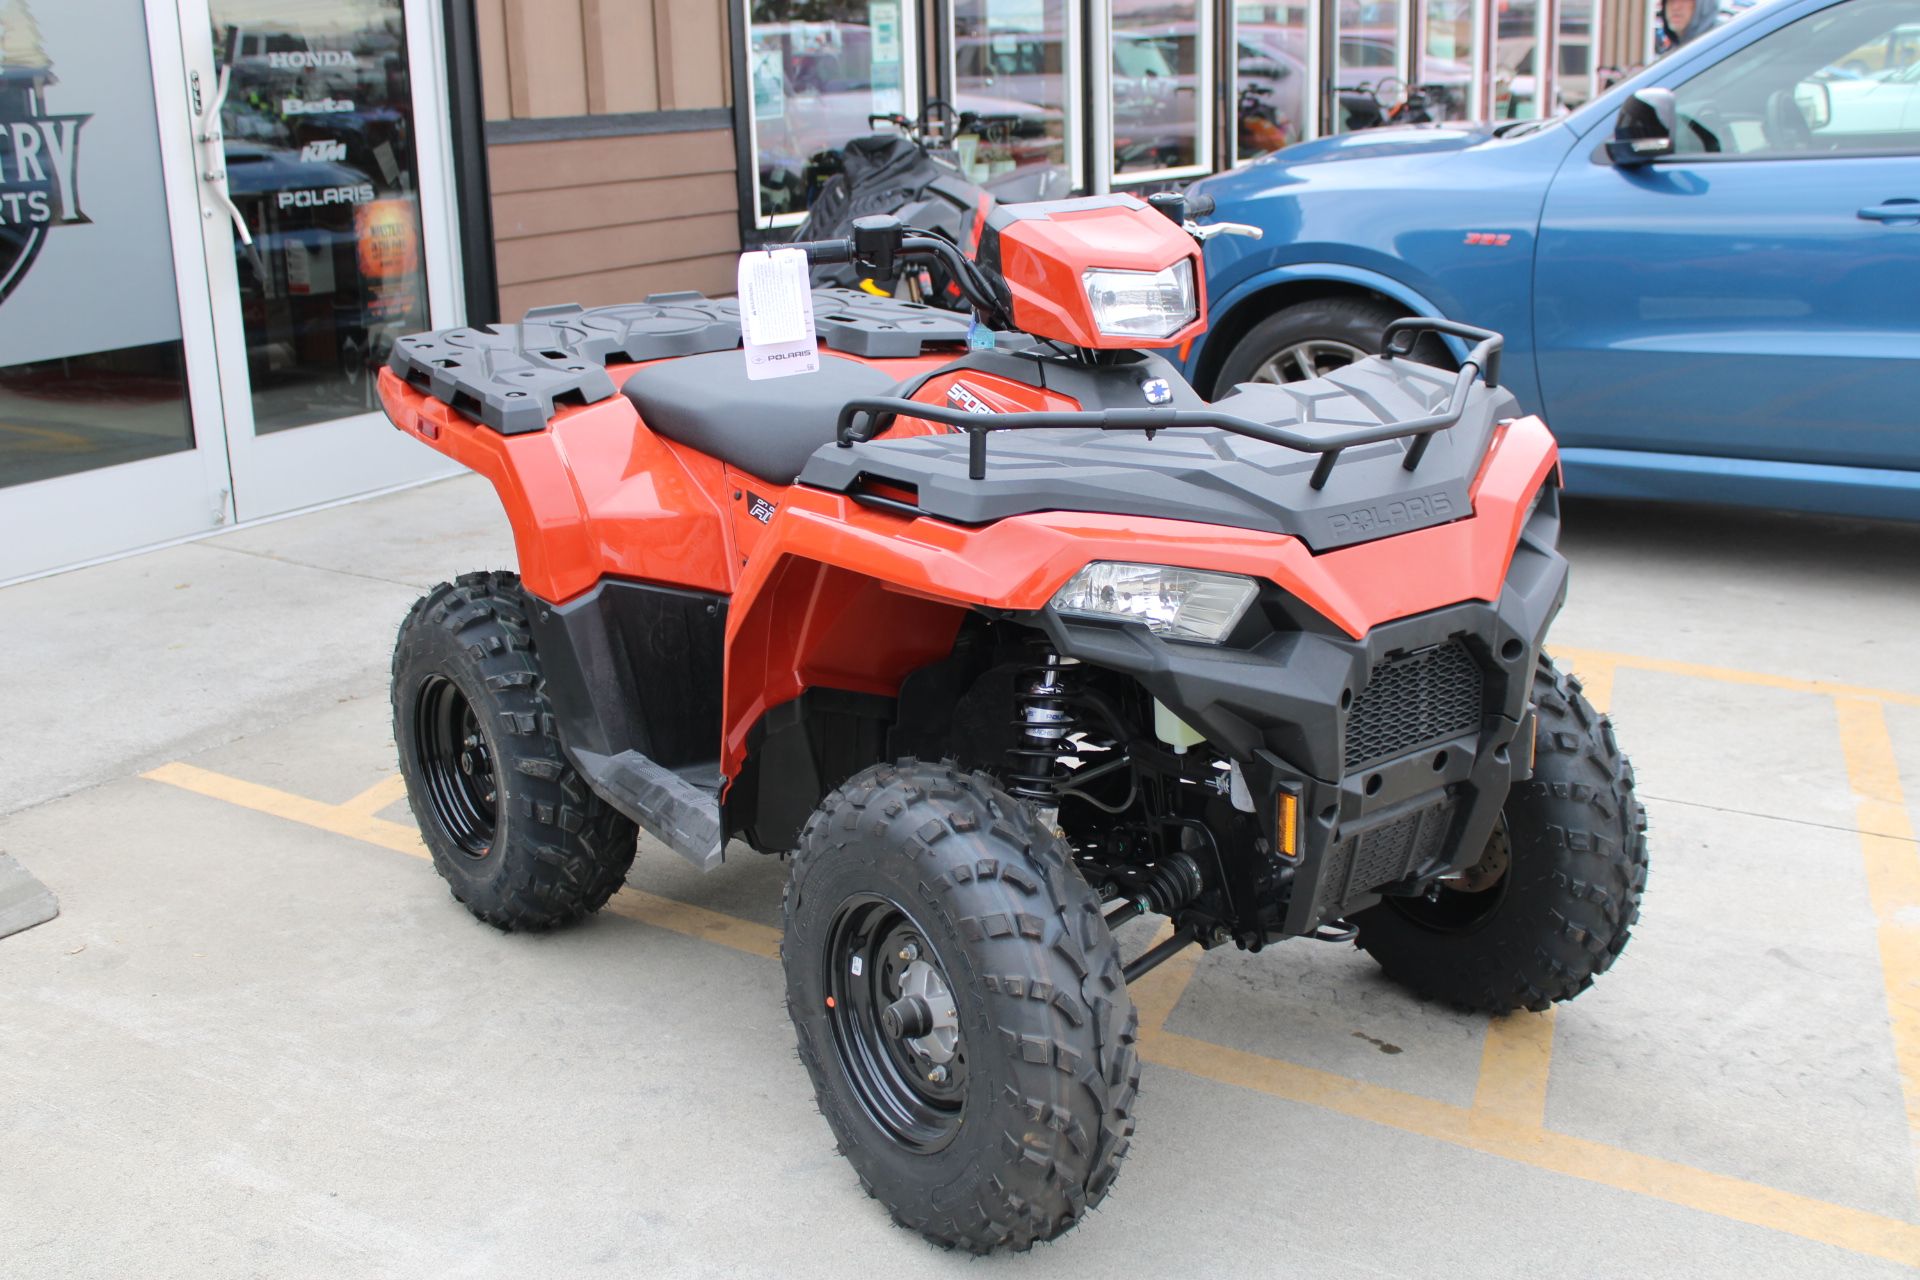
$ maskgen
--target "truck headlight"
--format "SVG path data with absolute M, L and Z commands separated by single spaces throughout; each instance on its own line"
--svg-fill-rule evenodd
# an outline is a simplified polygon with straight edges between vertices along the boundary
M 1083 272 L 1083 282 L 1098 330 L 1106 335 L 1166 338 L 1192 322 L 1198 316 L 1192 259 L 1183 259 L 1171 267 L 1155 272 L 1096 269 Z
M 1257 582 L 1245 576 L 1167 566 L 1114 562 L 1095 562 L 1078 571 L 1054 596 L 1050 605 L 1056 613 L 1144 623 L 1155 635 L 1219 644 L 1229 636 L 1258 594 Z

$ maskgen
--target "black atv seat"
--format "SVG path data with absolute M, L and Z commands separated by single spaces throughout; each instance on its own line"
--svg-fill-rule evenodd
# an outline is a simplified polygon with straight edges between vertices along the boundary
M 686 357 L 650 365 L 630 376 L 623 389 L 649 428 L 676 442 L 698 450 L 764 480 L 783 485 L 792 484 L 815 450 L 833 441 L 841 408 L 852 398 L 886 395 L 896 386 L 895 380 L 877 369 L 822 352 L 817 372 L 758 381 L 748 379 L 743 351 L 735 350 Z

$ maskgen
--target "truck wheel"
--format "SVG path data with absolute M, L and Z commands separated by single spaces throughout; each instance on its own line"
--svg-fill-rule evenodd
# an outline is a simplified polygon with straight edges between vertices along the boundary
M 512 573 L 464 574 L 452 584 L 441 584 L 415 603 L 400 629 L 393 660 L 394 735 L 410 804 L 436 867 L 454 894 L 476 917 L 503 930 L 540 930 L 571 922 L 599 909 L 620 886 L 636 852 L 637 832 L 633 823 L 594 794 L 567 760 L 557 738 L 526 620 L 526 599 Z
M 1616 746 L 1611 724 L 1582 697 L 1579 684 L 1542 657 L 1533 682 L 1538 721 L 1534 776 L 1513 788 L 1486 853 L 1477 865 L 1419 898 L 1388 898 L 1354 917 L 1358 942 L 1389 976 L 1420 995 L 1491 1013 L 1542 1009 L 1580 994 L 1621 955 L 1636 919 L 1648 871 L 1645 811 L 1635 797 L 1631 766 Z
M 1137 1015 L 1126 989 L 1120 957 L 1093 895 L 1059 841 L 985 776 L 908 760 L 865 770 L 827 798 L 802 831 L 785 898 L 784 958 L 789 1009 L 820 1108 L 862 1185 L 901 1224 L 942 1245 L 984 1253 L 1001 1246 L 1021 1251 L 1065 1231 L 1108 1192 L 1130 1140 L 1138 1081 Z

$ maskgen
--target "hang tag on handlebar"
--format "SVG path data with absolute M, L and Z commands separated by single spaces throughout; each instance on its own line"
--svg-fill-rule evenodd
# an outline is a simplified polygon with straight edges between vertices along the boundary
M 796 248 L 770 251 L 753 250 L 741 255 L 737 277 L 743 343 L 749 379 L 758 380 L 813 372 L 819 368 L 818 342 L 814 325 L 811 285 L 806 253 Z
M 993 329 L 983 325 L 976 316 L 970 321 L 966 339 L 967 347 L 971 350 L 991 350 L 996 348 L 996 339 Z

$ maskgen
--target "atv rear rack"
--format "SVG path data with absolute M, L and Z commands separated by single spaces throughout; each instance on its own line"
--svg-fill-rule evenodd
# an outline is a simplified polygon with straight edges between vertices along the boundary
M 1309 485 L 1322 490 L 1344 450 L 1368 444 L 1413 437 L 1402 467 L 1411 473 L 1420 465 L 1432 436 L 1457 424 L 1465 411 L 1470 390 L 1477 377 L 1490 389 L 1498 388 L 1503 337 L 1494 331 L 1443 319 L 1409 317 L 1392 321 L 1383 332 L 1382 360 L 1409 357 L 1419 333 L 1429 331 L 1477 340 L 1458 371 L 1446 408 L 1423 418 L 1316 434 L 1208 409 L 1161 408 L 1039 411 L 985 414 L 893 396 L 854 399 L 842 407 L 837 426 L 837 444 L 844 449 L 872 440 L 894 417 L 916 418 L 961 429 L 969 436 L 969 479 L 985 479 L 987 433 L 1000 430 L 1081 428 L 1108 431 L 1143 431 L 1150 440 L 1159 431 L 1173 429 L 1217 429 L 1320 456 Z

